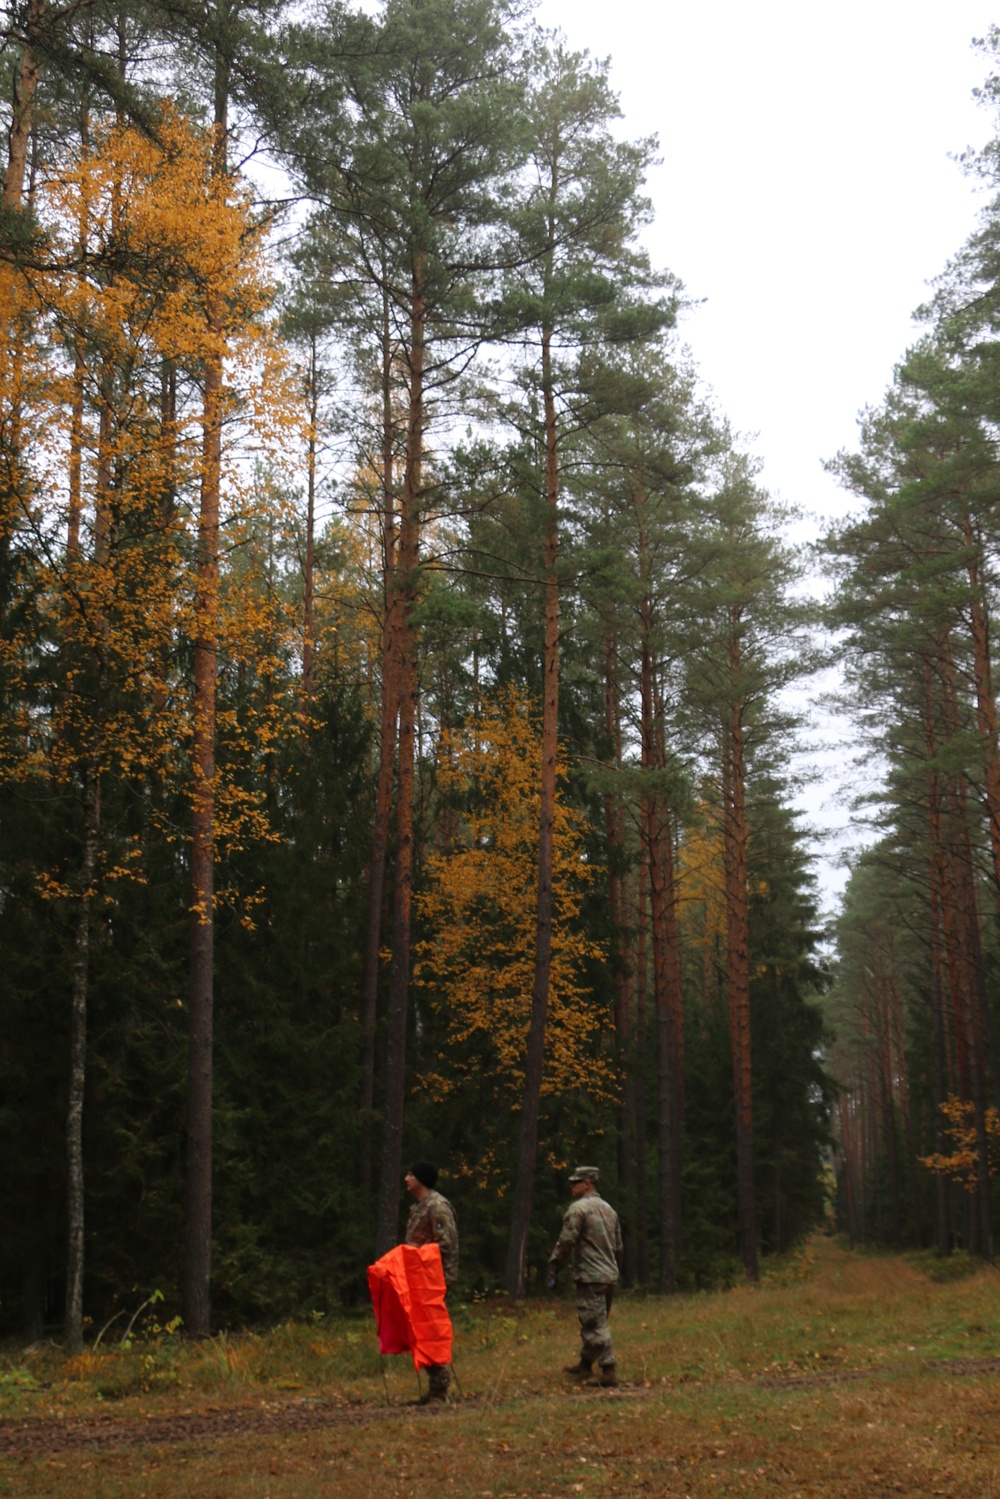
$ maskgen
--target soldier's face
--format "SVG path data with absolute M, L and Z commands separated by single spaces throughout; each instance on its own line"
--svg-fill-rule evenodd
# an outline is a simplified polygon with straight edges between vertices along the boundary
M 574 1199 L 581 1197 L 589 1192 L 591 1188 L 591 1184 L 588 1178 L 583 1180 L 571 1183 L 571 1192 Z
M 404 1184 L 407 1190 L 418 1202 L 423 1200 L 430 1189 L 409 1171 L 404 1178 Z

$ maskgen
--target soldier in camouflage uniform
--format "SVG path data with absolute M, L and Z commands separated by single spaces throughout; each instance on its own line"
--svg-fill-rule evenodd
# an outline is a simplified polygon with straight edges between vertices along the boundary
M 410 1209 L 404 1243 L 418 1246 L 437 1242 L 440 1249 L 446 1289 L 453 1286 L 458 1276 L 458 1239 L 456 1219 L 452 1205 L 435 1188 L 439 1170 L 432 1163 L 420 1161 L 414 1164 L 404 1178 L 406 1189 L 415 1200 Z M 422 1398 L 422 1403 L 445 1401 L 450 1383 L 450 1368 L 446 1365 L 429 1365 L 427 1369 L 429 1384 L 428 1394 Z
M 601 1386 L 617 1387 L 616 1362 L 608 1321 L 615 1286 L 618 1280 L 623 1247 L 618 1215 L 600 1195 L 597 1186 L 599 1171 L 595 1166 L 576 1167 L 569 1179 L 574 1200 L 566 1212 L 561 1232 L 550 1258 L 548 1286 L 554 1288 L 560 1264 L 572 1257 L 582 1347 L 579 1363 L 566 1367 L 565 1372 L 576 1378 L 590 1378 L 595 1361 L 599 1364 Z

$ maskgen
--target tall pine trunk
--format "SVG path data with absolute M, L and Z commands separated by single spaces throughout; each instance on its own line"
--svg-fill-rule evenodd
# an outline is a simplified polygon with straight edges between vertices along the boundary
M 901 1244 L 900 1178 L 899 1149 L 893 1081 L 894 1073 L 891 1032 L 889 1020 L 886 977 L 879 973 L 869 987 L 866 979 L 870 1002 L 871 1021 L 876 1040 L 877 1070 L 877 1103 L 882 1126 L 882 1137 L 889 1178 L 890 1233 L 892 1246 L 899 1248 Z
M 85 1206 L 83 1144 L 83 1116 L 86 1085 L 88 988 L 94 882 L 99 851 L 101 806 L 100 782 L 109 689 L 106 646 L 109 626 L 103 604 L 104 580 L 101 575 L 109 560 L 113 450 L 115 368 L 113 354 L 106 348 L 101 361 L 97 458 L 95 473 L 93 572 L 95 585 L 90 591 L 98 615 L 89 621 L 87 650 L 92 659 L 95 686 L 90 744 L 83 765 L 83 836 L 71 990 L 70 1031 L 70 1070 L 67 1117 L 67 1252 L 65 1332 L 68 1350 L 77 1352 L 83 1345 L 83 1294 L 85 1263 Z
M 933 1058 L 934 1150 L 940 1156 L 947 1154 L 942 1107 L 946 1099 L 946 1035 L 944 1022 L 943 977 L 940 929 L 940 889 L 936 860 L 932 855 L 930 862 L 930 939 Z M 951 1249 L 948 1208 L 948 1183 L 943 1171 L 935 1174 L 935 1237 L 938 1253 L 944 1257 Z
M 49 7 L 48 0 L 29 0 L 26 18 L 25 39 L 20 64 L 13 79 L 13 103 L 9 135 L 8 156 L 2 207 L 7 210 L 19 210 L 22 204 L 27 169 L 34 103 L 37 92 L 39 69 L 37 46 Z
M 662 879 L 663 921 L 665 941 L 665 978 L 666 1040 L 670 1150 L 666 1166 L 666 1192 L 673 1249 L 672 1290 L 676 1282 L 676 1269 L 682 1246 L 682 1187 L 685 1097 L 684 1078 L 684 1015 L 673 835 L 673 821 L 669 805 L 664 802 L 657 856 Z M 662 682 L 654 660 L 655 723 L 654 727 L 656 763 L 661 773 L 666 771 L 665 713 L 661 690 Z
M 754 1186 L 753 1119 L 749 982 L 748 839 L 745 802 L 745 757 L 741 700 L 735 695 L 728 705 L 722 740 L 723 764 L 723 834 L 727 948 L 726 979 L 735 1110 L 738 1232 L 741 1259 L 748 1279 L 758 1279 Z M 734 623 L 729 650 L 730 681 L 738 683 L 741 672 L 740 646 Z
M 634 1080 L 635 1058 L 632 997 L 625 930 L 624 816 L 621 795 L 615 784 L 604 795 L 605 830 L 608 848 L 610 909 L 615 990 L 615 1027 L 622 1092 L 617 1112 L 617 1139 L 619 1210 L 624 1229 L 623 1285 L 628 1288 L 634 1285 L 636 1262 L 634 1222 Z M 617 642 L 610 622 L 605 630 L 605 727 L 616 779 L 622 769 L 622 744 Z
M 306 379 L 306 398 L 308 417 L 308 434 L 306 460 L 307 496 L 305 548 L 303 571 L 303 618 L 302 685 L 303 712 L 306 717 L 310 714 L 313 695 L 314 619 L 314 579 L 316 471 L 319 392 L 317 337 L 314 330 L 310 337 L 309 362 Z M 308 722 L 303 722 L 303 742 L 308 732 Z
M 968 575 L 970 590 L 970 629 L 973 652 L 973 671 L 976 700 L 977 728 L 980 736 L 987 821 L 994 879 L 994 897 L 1000 908 L 1000 745 L 998 741 L 998 719 L 990 656 L 990 621 L 979 573 L 978 550 L 970 518 L 963 515 L 961 526 L 964 541 L 969 554 Z
M 417 644 L 414 611 L 417 597 L 424 420 L 424 370 L 425 308 L 422 259 L 414 260 L 411 296 L 411 339 L 406 450 L 400 508 L 399 556 L 396 577 L 398 592 L 399 753 L 398 758 L 396 844 L 391 973 L 387 1025 L 384 1115 L 375 1254 L 382 1255 L 397 1241 L 402 1166 L 412 904 L 417 672 Z
M 660 1263 L 659 1288 L 665 1292 L 674 1291 L 680 1247 L 681 1225 L 680 1182 L 681 1178 L 683 1097 L 683 1034 L 680 1022 L 681 987 L 676 916 L 671 818 L 662 794 L 656 791 L 649 799 L 647 826 L 655 1007 L 657 1022 L 657 1135 L 658 1142 Z M 658 755 L 654 758 L 653 768 L 662 769 Z
M 200 496 L 195 610 L 192 823 L 190 875 L 189 1018 L 186 1120 L 185 1234 L 182 1309 L 187 1333 L 204 1337 L 210 1332 L 211 1302 L 213 1162 L 214 944 L 217 666 L 219 642 L 219 536 L 222 454 L 224 308 L 216 292 L 208 293 L 205 318 L 212 343 L 204 371 Z M 218 181 L 227 176 L 228 65 L 221 59 L 216 68 L 212 175 Z
M 637 888 L 635 996 L 635 1073 L 634 1104 L 635 1118 L 636 1236 L 637 1240 L 636 1271 L 639 1284 L 646 1287 L 650 1279 L 649 1254 L 649 1231 L 646 1158 L 646 1073 L 648 993 L 647 952 L 647 881 L 648 811 L 647 800 L 644 794 L 640 802 L 640 853 L 636 884 Z
M 395 578 L 396 529 L 393 480 L 394 462 L 394 426 L 392 404 L 392 356 L 388 296 L 384 293 L 382 340 L 382 493 L 383 497 L 382 542 L 383 600 L 381 664 L 379 762 L 371 852 L 369 863 L 360 1011 L 362 1038 L 359 1171 L 361 1188 L 368 1190 L 372 1184 L 378 975 L 381 940 L 385 861 L 388 844 L 396 754 L 399 701 L 398 618 L 402 609 Z
M 84 801 L 83 842 L 73 958 L 70 1027 L 70 1070 L 67 1117 L 67 1247 L 65 1337 L 67 1352 L 77 1352 L 83 1347 L 83 1293 L 85 1262 L 85 1212 L 83 1144 L 83 1117 L 86 1082 L 88 987 L 93 894 L 100 837 L 100 729 L 84 770 Z M 106 686 L 103 665 L 98 674 L 98 713 L 102 712 Z
M 218 623 L 222 359 L 213 355 L 206 363 L 204 383 L 204 418 L 199 523 L 194 667 L 193 804 L 190 883 L 189 1023 L 183 1316 L 187 1332 L 198 1337 L 210 1331 L 210 1298 L 212 1211 L 214 971 L 214 910 L 215 758 Z
M 985 1260 L 993 1259 L 989 1146 L 986 1118 L 988 1089 L 986 1073 L 987 1039 L 981 934 L 971 853 L 965 776 L 960 772 L 950 776 L 945 824 L 947 831 L 946 893 L 953 891 L 958 957 L 962 972 L 963 1027 L 968 1095 L 972 1101 L 976 1135 L 977 1214 L 970 1221 L 970 1243 Z M 960 733 L 961 724 L 953 645 L 950 634 L 946 629 L 939 635 L 943 725 L 949 740 L 954 741 Z
M 508 1295 L 522 1296 L 525 1285 L 527 1244 L 536 1160 L 551 964 L 553 844 L 558 727 L 559 659 L 558 508 L 559 483 L 557 422 L 551 356 L 552 330 L 546 327 L 542 334 L 542 382 L 544 418 L 546 515 L 544 564 L 545 608 L 543 656 L 543 712 L 534 981 L 525 1062 L 525 1076 L 511 1227 L 505 1276 Z
M 659 1288 L 666 1293 L 675 1289 L 680 1246 L 683 1113 L 683 1003 L 679 955 L 672 836 L 670 812 L 662 786 L 655 785 L 645 793 L 642 821 L 647 843 L 641 854 L 648 870 L 650 901 L 654 1005 L 657 1025 L 657 1150 L 659 1185 Z M 653 601 L 647 591 L 640 600 L 640 682 L 641 766 L 647 778 L 665 771 L 665 738 L 653 638 Z M 640 577 L 645 581 L 648 566 L 643 485 L 639 483 L 636 490 Z

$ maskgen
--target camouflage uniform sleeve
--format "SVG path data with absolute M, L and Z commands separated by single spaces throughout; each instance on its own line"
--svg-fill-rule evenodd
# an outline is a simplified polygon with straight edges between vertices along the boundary
M 583 1215 L 576 1210 L 575 1202 L 565 1213 L 561 1232 L 550 1257 L 549 1264 L 554 1267 L 558 1267 L 572 1254 L 580 1234 L 583 1222 Z
M 440 1249 L 446 1286 L 451 1287 L 458 1278 L 459 1260 L 457 1224 L 453 1209 L 446 1199 L 440 1198 L 434 1206 L 433 1217 L 433 1229 L 435 1239 Z
M 623 1257 L 623 1241 L 619 1216 L 616 1215 L 615 1222 L 615 1255 L 619 1268 L 621 1268 Z
M 406 1231 L 404 1239 L 404 1244 L 419 1246 L 429 1241 L 421 1202 L 416 1202 L 411 1205 L 408 1215 Z

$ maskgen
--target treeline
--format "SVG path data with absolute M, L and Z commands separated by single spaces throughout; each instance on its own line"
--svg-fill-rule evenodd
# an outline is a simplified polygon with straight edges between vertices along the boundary
M 462 1228 L 464 1285 L 535 1286 L 571 1160 L 596 1159 L 626 1225 L 626 1282 L 667 1290 L 757 1273 L 758 1255 L 788 1249 L 823 1214 L 828 1115 L 813 882 L 790 800 L 788 687 L 815 664 L 799 566 L 782 537 L 785 518 L 704 398 L 674 330 L 684 291 L 641 250 L 653 141 L 621 142 L 606 69 L 498 0 L 391 0 L 374 17 L 336 5 L 303 22 L 275 5 L 49 5 L 29 0 L 3 13 L 13 84 L 0 245 L 0 1120 L 3 1133 L 0 1319 L 30 1336 L 62 1322 L 67 1343 L 155 1288 L 180 1305 L 187 1330 L 307 1311 L 362 1294 L 364 1265 L 399 1236 L 402 1172 L 415 1154 L 439 1158 Z M 263 200 L 248 172 L 254 145 L 279 168 L 285 205 Z
M 928 305 L 918 313 L 924 332 L 900 363 L 883 405 L 864 414 L 859 452 L 841 455 L 835 464 L 845 486 L 865 504 L 827 543 L 839 580 L 831 617 L 842 636 L 852 707 L 867 750 L 868 794 L 879 837 L 853 869 L 838 929 L 837 978 L 829 997 L 837 1092 L 838 1216 L 853 1240 L 934 1246 L 943 1254 L 958 1246 L 992 1259 L 998 1219 L 992 1181 L 1000 1141 L 997 953 L 1000 888 L 1000 759 L 993 645 L 998 598 L 1000 459 L 997 441 L 997 370 L 1000 353 L 1000 212 L 996 141 L 966 163 L 992 191 L 979 227 L 942 276 Z M 982 94 L 995 105 L 999 82 L 993 74 Z M 983 45 L 996 57 L 1000 36 L 995 30 Z

